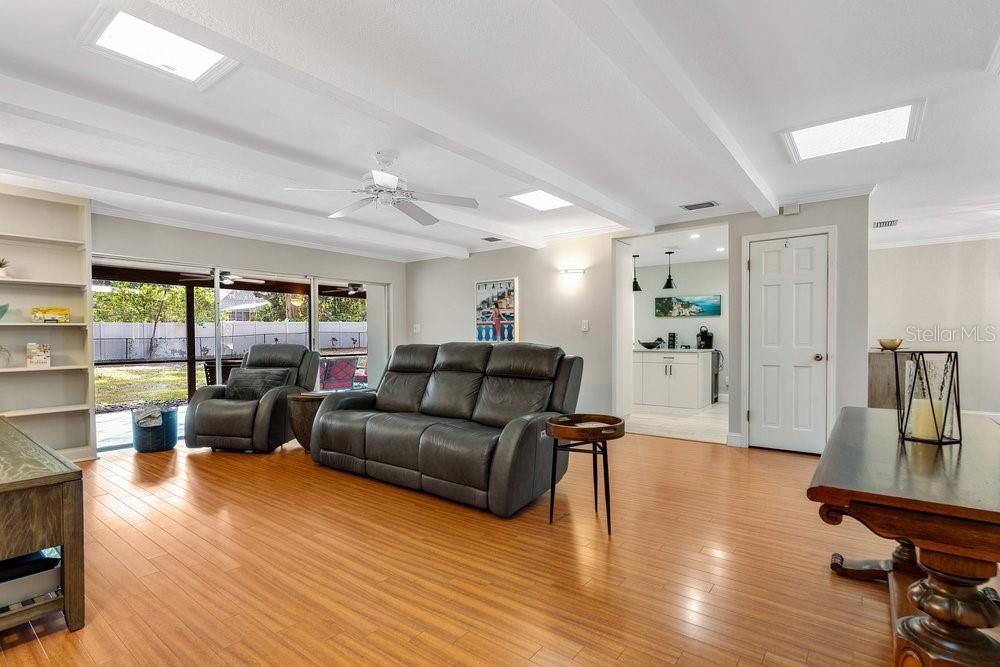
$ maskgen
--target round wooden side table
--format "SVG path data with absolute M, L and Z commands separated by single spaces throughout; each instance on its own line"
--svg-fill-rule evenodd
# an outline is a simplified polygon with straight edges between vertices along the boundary
M 608 470 L 608 441 L 623 437 L 625 433 L 623 420 L 614 416 L 594 414 L 570 414 L 551 417 L 546 422 L 546 434 L 553 439 L 549 524 L 553 521 L 557 460 L 560 451 L 592 454 L 595 514 L 598 510 L 598 473 L 597 458 L 599 454 L 603 459 L 604 489 L 608 534 L 611 534 L 610 484 Z
M 290 423 L 292 431 L 300 445 L 306 453 L 310 453 L 310 444 L 311 432 L 315 416 L 321 403 L 327 396 L 329 392 L 306 392 L 298 394 L 287 396 Z

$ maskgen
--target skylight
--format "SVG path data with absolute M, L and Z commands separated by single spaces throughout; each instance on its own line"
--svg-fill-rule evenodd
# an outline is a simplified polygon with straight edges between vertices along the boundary
M 910 138 L 911 128 L 911 116 L 915 105 L 909 104 L 903 106 L 867 114 L 793 131 L 789 133 L 792 146 L 798 159 L 803 160 Z
M 571 203 L 542 190 L 536 190 L 531 192 L 510 196 L 509 198 L 539 211 L 547 211 L 565 207 L 572 206 Z
M 223 55 L 119 10 L 96 41 L 96 45 L 125 57 L 193 82 L 199 79 L 225 59 Z

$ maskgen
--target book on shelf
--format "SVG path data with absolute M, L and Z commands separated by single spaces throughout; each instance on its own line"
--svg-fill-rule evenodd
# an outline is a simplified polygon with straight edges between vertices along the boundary
M 31 310 L 31 321 L 34 323 L 70 323 L 70 309 L 65 307 L 33 307 Z
M 49 344 L 39 343 L 27 343 L 26 348 L 26 366 L 29 368 L 47 368 L 51 367 L 51 352 Z

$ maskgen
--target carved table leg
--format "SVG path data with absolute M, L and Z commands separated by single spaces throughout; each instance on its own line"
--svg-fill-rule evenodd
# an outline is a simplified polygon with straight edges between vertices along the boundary
M 838 575 L 847 578 L 866 581 L 886 581 L 890 572 L 897 570 L 908 572 L 914 574 L 923 574 L 917 562 L 916 551 L 912 543 L 905 540 L 897 540 L 897 546 L 889 560 L 853 560 L 844 558 L 840 553 L 834 553 L 831 557 L 830 567 Z
M 898 620 L 896 630 L 898 644 L 896 653 L 898 665 L 1000 665 L 1000 644 L 979 630 L 1000 625 L 1000 608 L 995 599 L 978 587 L 997 574 L 997 564 L 923 549 L 920 553 L 920 564 L 928 576 L 911 584 L 907 594 L 911 602 L 926 615 L 908 616 Z

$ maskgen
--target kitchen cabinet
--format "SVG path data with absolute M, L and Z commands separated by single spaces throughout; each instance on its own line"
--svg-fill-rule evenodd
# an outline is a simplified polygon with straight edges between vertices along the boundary
M 708 406 L 711 402 L 711 382 L 712 350 L 654 350 L 633 353 L 633 402 L 639 406 L 646 406 L 696 409 Z

